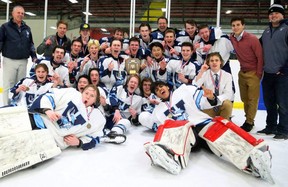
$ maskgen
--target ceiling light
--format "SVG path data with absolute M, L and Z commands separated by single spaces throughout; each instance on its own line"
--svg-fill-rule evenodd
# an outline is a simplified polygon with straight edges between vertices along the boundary
M 79 2 L 76 0 L 69 0 L 70 2 L 74 4 Z
M 165 8 L 161 8 L 162 13 L 163 12 L 166 12 L 168 10 Z
M 58 29 L 54 26 L 49 27 L 54 30 Z
M 86 15 L 87 13 L 90 17 L 92 14 L 90 12 L 86 13 L 87 12 L 84 12 L 82 13 Z
M 24 13 L 30 16 L 35 16 L 37 15 L 31 12 L 26 12 Z
M 100 29 L 102 30 L 100 31 L 107 32 L 107 29 L 103 28 Z
M 9 4 L 13 2 L 6 0 L 0 0 L 3 2 L 7 3 L 8 1 Z
M 224 13 L 227 14 L 231 14 L 232 12 L 232 10 L 228 10 Z

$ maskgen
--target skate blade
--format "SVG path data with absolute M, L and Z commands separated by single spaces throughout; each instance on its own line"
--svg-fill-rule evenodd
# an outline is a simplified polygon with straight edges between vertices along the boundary
M 271 167 L 270 158 L 270 154 L 268 151 L 264 152 L 263 152 L 259 150 L 254 151 L 256 152 L 251 153 L 250 157 L 254 166 L 255 167 L 259 170 L 257 171 L 261 177 L 263 179 L 267 181 L 272 184 L 275 184 L 274 180 L 271 174 L 271 172 L 270 165 Z
M 176 175 L 180 173 L 181 169 L 181 166 L 175 162 L 172 158 L 170 158 L 164 150 L 160 147 L 156 145 L 151 145 L 148 150 L 149 155 L 150 155 L 154 165 L 157 165 L 162 167 L 169 172 Z
M 101 141 L 107 143 L 120 144 L 124 143 L 126 140 L 126 136 L 122 134 L 117 134 L 115 137 L 111 138 L 107 136 L 103 136 L 101 139 Z

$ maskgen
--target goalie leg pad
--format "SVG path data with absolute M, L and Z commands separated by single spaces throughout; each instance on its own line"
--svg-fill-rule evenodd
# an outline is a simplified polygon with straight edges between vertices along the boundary
M 61 153 L 60 149 L 56 144 L 53 138 L 47 129 L 38 130 L 19 133 L 4 137 L 0 139 L 0 156 L 1 154 L 0 163 L 1 161 L 0 170 L 1 173 L 0 178 L 8 175 L 20 170 L 24 169 L 51 158 Z
M 20 106 L 16 106 L 14 107 L 10 107 L 0 108 L 0 117 L 1 121 L 0 130 L 0 138 L 2 137 L 9 136 L 9 135 L 32 130 L 30 121 L 27 109 L 27 107 Z
M 173 155 L 174 154 L 169 153 L 169 151 L 168 150 L 164 148 L 164 146 L 159 145 L 152 143 L 148 143 L 144 145 L 146 149 L 146 153 L 148 154 L 151 159 L 153 165 L 157 165 L 163 168 L 167 171 L 171 173 L 176 175 L 180 173 L 181 169 L 181 166 L 174 160 Z
M 217 156 L 222 157 L 228 160 L 238 168 L 245 172 L 264 179 L 269 181 L 269 178 L 272 178 L 270 174 L 271 162 L 271 157 L 270 153 L 266 144 L 262 139 L 258 140 L 242 129 L 236 125 L 229 121 L 222 118 L 217 118 L 207 125 L 199 132 L 199 136 L 206 140 L 208 144 L 211 149 Z M 260 158 L 255 160 L 255 157 Z M 266 169 L 260 169 L 264 167 Z M 269 175 L 271 177 L 266 177 Z M 256 168 L 260 166 L 260 168 Z
M 154 138 L 154 144 L 157 145 L 163 146 L 169 150 L 174 156 L 173 156 L 176 161 L 180 164 L 183 169 L 188 165 L 189 157 L 191 150 L 192 146 L 194 145 L 196 141 L 191 125 L 192 124 L 187 121 L 178 121 L 169 120 L 165 121 L 164 125 L 160 125 Z

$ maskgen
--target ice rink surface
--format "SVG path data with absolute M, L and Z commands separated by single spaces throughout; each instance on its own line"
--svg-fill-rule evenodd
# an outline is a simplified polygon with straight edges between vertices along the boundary
M 154 133 L 143 127 L 133 127 L 127 135 L 127 140 L 123 145 L 105 144 L 100 144 L 95 148 L 88 151 L 84 151 L 72 148 L 65 150 L 58 156 L 52 159 L 39 164 L 35 167 L 26 169 L 12 174 L 0 179 L 0 187 L 58 187 L 62 186 L 69 187 L 79 186 L 112 187 L 134 187 L 175 186 L 184 187 L 188 186 L 197 187 L 207 187 L 211 186 L 216 187 L 288 187 L 288 162 L 287 158 L 288 154 L 288 141 L 274 141 L 272 137 L 255 135 L 255 132 L 265 127 L 266 111 L 259 110 L 257 114 L 255 123 L 256 127 L 250 132 L 258 138 L 264 138 L 269 144 L 272 155 L 272 175 L 275 181 L 274 185 L 263 180 L 244 173 L 229 163 L 204 150 L 190 154 L 190 160 L 188 166 L 177 175 L 173 175 L 158 167 L 152 166 L 149 158 L 144 151 L 143 144 L 153 140 Z M 232 121 L 237 124 L 242 125 L 245 119 L 243 110 L 234 108 Z

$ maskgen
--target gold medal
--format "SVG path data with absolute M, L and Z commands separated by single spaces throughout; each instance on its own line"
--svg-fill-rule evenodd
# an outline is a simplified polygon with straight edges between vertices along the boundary
M 29 87 L 26 87 L 26 91 L 29 91 Z
M 172 118 L 172 114 L 170 112 L 167 117 L 170 118 Z
M 91 124 L 89 122 L 86 127 L 89 129 L 91 128 Z

